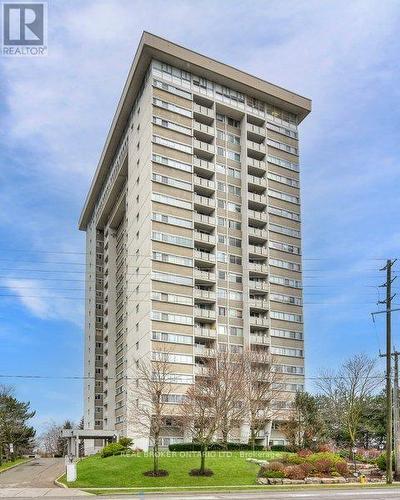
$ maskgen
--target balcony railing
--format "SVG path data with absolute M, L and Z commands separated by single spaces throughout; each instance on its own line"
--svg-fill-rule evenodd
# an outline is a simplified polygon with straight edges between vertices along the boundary
M 208 161 L 194 156 L 193 159 L 193 165 L 196 167 L 206 170 L 210 172 L 215 172 L 215 167 L 214 163 Z
M 252 289 L 268 291 L 269 285 L 267 281 L 259 281 L 249 279 L 249 288 Z
M 202 123 L 195 121 L 194 124 L 194 130 L 208 135 L 210 136 L 214 136 L 214 128 Z M 205 108 L 208 109 L 210 108 Z
M 193 179 L 194 185 L 197 185 L 203 187 L 208 188 L 215 191 L 215 182 L 201 177 L 196 175 L 194 175 Z
M 204 205 L 210 207 L 215 208 L 215 199 L 195 194 L 194 197 L 194 203 L 201 204 L 199 205 Z
M 198 269 L 194 269 L 194 276 L 195 278 L 204 280 L 216 282 L 216 274 L 212 272 L 205 271 Z
M 247 162 L 248 166 L 256 168 L 262 170 L 266 171 L 266 162 L 262 160 L 258 160 L 253 158 L 247 158 Z
M 249 132 L 255 134 L 259 136 L 264 137 L 266 136 L 266 132 L 265 128 L 260 127 L 256 125 L 248 123 L 247 126 L 248 133 Z
M 267 179 L 264 177 L 260 177 L 248 174 L 247 179 L 248 179 L 248 183 L 251 184 L 258 186 L 265 187 L 266 189 L 267 183 Z
M 210 290 L 205 290 L 197 288 L 194 288 L 194 297 L 197 298 L 206 300 L 210 300 L 215 301 L 216 299 L 216 294 L 214 291 Z
M 248 195 L 248 200 L 252 202 L 258 203 L 263 205 L 267 205 L 267 197 L 266 195 L 249 192 Z
M 210 216 L 202 214 L 195 212 L 194 215 L 194 222 L 201 223 L 205 225 L 214 226 L 215 226 L 216 222 L 216 221 L 215 217 Z
M 250 335 L 250 342 L 254 344 L 258 344 L 267 345 L 270 343 L 269 337 L 266 335 Z
M 250 299 L 249 302 L 249 306 L 253 308 L 263 309 L 267 309 L 268 305 L 268 303 L 266 300 L 258 299 Z
M 258 152 L 265 154 L 266 150 L 266 148 L 265 144 L 247 140 L 247 148 L 252 150 Z
M 204 151 L 211 154 L 214 154 L 215 149 L 213 144 L 210 144 L 206 142 L 195 139 L 193 141 L 193 147 L 202 151 Z
M 265 229 L 256 228 L 249 226 L 248 229 L 248 235 L 251 236 L 267 239 L 268 233 L 269 232 Z
M 215 319 L 216 317 L 216 312 L 213 310 L 196 307 L 194 309 L 194 316 L 206 319 Z
M 249 271 L 260 272 L 264 273 L 268 273 L 268 265 L 266 264 L 250 262 L 249 261 L 248 266 Z
M 267 256 L 268 254 L 268 248 L 263 246 L 251 245 L 249 245 L 249 253 L 251 253 L 262 256 Z
M 212 244 L 213 245 L 214 245 L 216 241 L 214 235 L 212 235 L 200 232 L 195 230 L 194 233 L 194 240 Z
M 207 338 L 216 338 L 217 334 L 216 330 L 215 329 L 202 327 L 195 326 L 194 331 L 195 336 Z
M 194 250 L 194 257 L 195 259 L 209 262 L 215 262 L 216 258 L 215 255 L 210 253 L 199 250 Z
M 265 212 L 264 211 L 248 210 L 248 217 L 259 221 L 266 222 L 267 222 L 268 218 L 268 214 Z
M 251 326 L 268 327 L 269 325 L 269 321 L 267 317 L 260 317 L 250 316 L 250 324 Z
M 198 355 L 208 357 L 215 357 L 215 350 L 204 346 L 201 344 L 195 344 L 194 347 L 194 351 L 196 355 Z
M 212 108 L 208 108 L 204 106 L 202 106 L 196 103 L 194 103 L 193 106 L 193 112 L 198 113 L 211 118 L 214 117 L 214 111 Z

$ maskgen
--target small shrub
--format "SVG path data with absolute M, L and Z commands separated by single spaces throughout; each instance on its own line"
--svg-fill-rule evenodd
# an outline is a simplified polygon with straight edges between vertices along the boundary
M 300 465 L 300 466 L 303 470 L 306 478 L 307 477 L 308 477 L 314 473 L 315 469 L 314 465 L 306 462 L 305 462 Z
M 308 457 L 306 458 L 303 457 L 298 454 L 286 454 L 284 458 L 284 463 L 286 463 L 290 465 L 299 465 L 303 463 L 308 460 Z
M 203 476 L 208 477 L 213 475 L 214 474 L 212 470 L 208 469 L 206 469 L 203 471 L 202 471 L 199 469 L 192 469 L 189 473 L 189 475 L 194 476 Z
M 294 480 L 304 480 L 306 476 L 306 475 L 303 469 L 300 465 L 294 465 L 286 467 L 284 473 L 286 478 Z
M 283 463 L 278 461 L 274 461 L 269 463 L 264 466 L 265 470 L 274 471 L 279 471 L 283 472 L 285 468 L 284 464 Z
M 129 447 L 133 444 L 133 440 L 131 438 L 125 437 L 121 437 L 118 441 L 119 444 L 125 449 Z
M 307 449 L 301 449 L 303 450 L 299 450 L 297 454 L 301 457 L 304 458 L 306 458 L 313 454 L 313 452 L 311 450 Z
M 387 470 L 386 469 L 386 453 L 382 453 L 376 460 L 375 462 L 379 469 L 383 471 Z M 393 470 L 395 467 L 395 458 L 394 453 L 393 451 L 392 458 Z
M 343 458 L 338 454 L 330 452 L 320 452 L 318 453 L 314 453 L 308 457 L 307 456 L 307 461 L 310 463 L 315 463 L 316 461 L 323 460 L 329 460 L 335 463 L 340 462 L 338 461 L 343 461 Z
M 101 457 L 104 458 L 115 455 L 118 455 L 122 453 L 126 449 L 119 443 L 110 443 L 103 448 L 101 452 Z
M 157 472 L 153 471 L 154 470 L 144 472 L 143 475 L 147 476 L 148 477 L 165 477 L 169 475 L 168 471 L 163 469 L 159 469 Z
M 338 474 L 344 477 L 346 477 L 349 475 L 348 466 L 347 462 L 343 461 L 336 463 L 335 467 Z
M 225 451 L 223 450 L 232 451 L 252 451 L 253 449 L 251 445 L 244 443 L 234 443 L 228 442 L 226 447 L 221 443 L 211 443 L 208 447 L 208 451 Z M 169 445 L 169 451 L 174 451 L 178 452 L 183 451 L 201 451 L 201 446 L 199 443 L 195 443 L 177 443 Z M 264 447 L 260 445 L 255 445 L 254 451 L 263 451 Z
M 317 473 L 325 474 L 329 474 L 329 476 L 334 469 L 335 471 L 335 462 L 329 459 L 319 459 L 321 460 L 317 460 L 314 464 L 315 469 Z
M 320 452 L 327 453 L 325 452 L 331 453 L 335 453 L 335 447 L 332 445 L 328 443 L 320 443 L 317 448 L 318 452 Z

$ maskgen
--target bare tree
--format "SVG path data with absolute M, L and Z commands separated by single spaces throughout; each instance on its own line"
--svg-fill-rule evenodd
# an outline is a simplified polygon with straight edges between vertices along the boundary
M 219 428 L 220 424 L 220 416 L 218 412 L 218 405 L 216 401 L 218 397 L 218 382 L 211 377 L 213 363 L 209 362 L 205 364 L 205 370 L 209 365 L 211 370 L 203 376 L 197 378 L 196 383 L 187 390 L 186 396 L 181 407 L 182 422 L 186 429 L 191 433 L 193 441 L 200 445 L 201 464 L 199 470 L 193 470 L 192 473 L 196 475 L 208 475 L 213 472 L 206 470 L 205 464 L 207 449 L 212 442 L 215 434 Z
M 375 361 L 363 354 L 359 354 L 354 356 L 343 363 L 343 364 L 336 372 L 332 371 L 323 371 L 316 384 L 324 397 L 325 401 L 325 411 L 330 420 L 334 420 L 337 426 L 344 430 L 349 437 L 350 447 L 354 446 L 357 440 L 361 427 L 362 420 L 368 407 L 370 398 L 376 391 L 382 383 L 383 379 L 382 375 L 378 374 Z
M 215 350 L 214 357 L 207 363 L 208 375 L 215 385 L 215 397 L 214 401 L 215 407 L 215 411 L 219 416 L 220 420 L 219 425 L 219 429 L 223 443 L 226 449 L 230 432 L 239 425 L 244 418 L 246 413 L 246 408 L 244 400 L 244 384 L 243 355 L 239 354 L 223 352 Z
M 51 421 L 45 424 L 45 429 L 40 436 L 39 441 L 41 447 L 44 451 L 46 455 L 51 456 L 63 455 L 64 449 L 64 445 L 60 436 L 63 426 L 58 424 L 53 421 Z
M 261 349 L 249 349 L 243 353 L 244 400 L 247 411 L 247 417 L 250 427 L 250 432 L 249 443 L 254 451 L 257 434 L 264 429 L 267 424 L 277 415 L 282 411 L 281 404 L 286 402 L 283 395 L 284 393 L 282 382 L 284 378 L 283 374 L 273 368 L 273 358 L 268 350 L 259 348 Z
M 167 471 L 160 471 L 159 466 L 159 458 L 160 436 L 167 417 L 172 418 L 179 419 L 179 415 L 171 415 L 171 405 L 169 404 L 169 396 L 173 390 L 174 375 L 171 370 L 171 366 L 169 361 L 170 351 L 166 350 L 158 353 L 156 358 L 150 361 L 143 360 L 139 364 L 136 374 L 136 385 L 133 389 L 134 397 L 134 401 L 130 402 L 131 410 L 131 415 L 130 420 L 134 426 L 136 435 L 145 436 L 149 436 L 152 442 L 153 464 L 152 475 L 165 475 Z

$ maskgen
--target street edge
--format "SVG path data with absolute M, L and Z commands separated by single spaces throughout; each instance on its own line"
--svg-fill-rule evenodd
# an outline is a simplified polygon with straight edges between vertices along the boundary
M 21 462 L 20 462 L 0 471 L 0 474 L 4 473 L 14 468 L 21 466 L 34 460 L 35 460 L 35 458 L 31 458 Z

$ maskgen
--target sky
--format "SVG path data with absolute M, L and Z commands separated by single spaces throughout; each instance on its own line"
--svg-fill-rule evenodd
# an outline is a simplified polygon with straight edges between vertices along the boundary
M 0 383 L 12 384 L 19 398 L 30 401 L 37 414 L 33 421 L 39 431 L 49 421 L 80 420 L 82 409 L 83 336 L 84 234 L 77 230 L 78 218 L 126 77 L 143 29 L 151 32 L 313 99 L 313 111 L 300 126 L 303 252 L 307 388 L 312 389 L 313 379 L 323 369 L 334 368 L 358 351 L 376 357 L 380 349 L 384 351 L 384 317 L 380 314 L 374 326 L 370 313 L 382 308 L 375 303 L 383 298 L 384 273 L 378 271 L 388 258 L 400 257 L 399 182 L 400 77 L 399 54 L 400 3 L 396 1 L 235 0 L 53 1 L 48 2 L 48 57 L 0 57 Z M 400 347 L 400 313 L 393 313 L 394 342 Z M 74 380 L 55 378 L 30 379 L 29 376 L 78 377 Z M 393 284 L 400 294 L 400 279 Z

